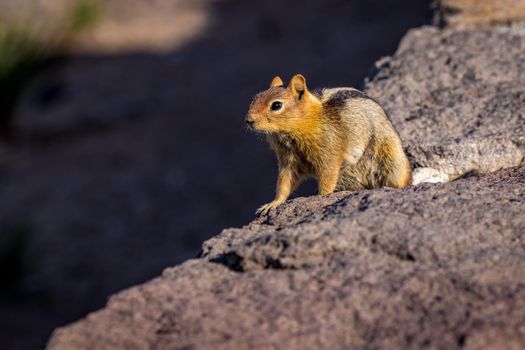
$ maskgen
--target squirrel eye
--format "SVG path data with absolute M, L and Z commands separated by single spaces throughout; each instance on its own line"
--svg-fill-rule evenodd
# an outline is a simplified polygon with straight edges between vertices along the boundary
M 282 102 L 278 101 L 276 101 L 271 104 L 271 109 L 272 111 L 276 111 L 282 108 Z

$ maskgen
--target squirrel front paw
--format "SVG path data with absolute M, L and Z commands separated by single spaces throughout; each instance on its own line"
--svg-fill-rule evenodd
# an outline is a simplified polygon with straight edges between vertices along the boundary
M 261 215 L 267 215 L 270 210 L 275 208 L 279 206 L 279 205 L 283 203 L 283 201 L 277 201 L 275 200 L 271 202 L 264 205 L 257 209 L 256 214 Z

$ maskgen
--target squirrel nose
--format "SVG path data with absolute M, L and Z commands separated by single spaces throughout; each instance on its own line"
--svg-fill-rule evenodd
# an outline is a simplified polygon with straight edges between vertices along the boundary
M 254 121 L 253 119 L 248 116 L 245 119 L 246 124 L 250 127 L 253 127 Z

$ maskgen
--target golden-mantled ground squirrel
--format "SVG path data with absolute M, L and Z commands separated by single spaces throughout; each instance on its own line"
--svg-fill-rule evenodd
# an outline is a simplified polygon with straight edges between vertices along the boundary
M 269 89 L 257 94 L 252 101 L 245 122 L 254 130 L 267 134 L 267 138 L 277 157 L 279 168 L 279 173 L 275 200 L 259 208 L 257 212 L 263 214 L 283 203 L 302 180 L 309 175 L 317 178 L 319 194 L 324 195 L 339 190 L 355 190 L 385 187 L 401 188 L 411 184 L 411 168 L 403 149 L 401 141 L 397 132 L 382 107 L 375 101 L 360 91 L 352 88 L 329 88 L 312 91 L 307 90 L 305 78 L 301 75 L 295 75 L 286 88 L 279 76 L 274 78 Z

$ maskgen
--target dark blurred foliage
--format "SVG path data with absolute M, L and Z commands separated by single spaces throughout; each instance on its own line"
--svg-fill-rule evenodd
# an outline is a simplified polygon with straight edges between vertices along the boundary
M 0 276 L 2 276 L 0 283 L 0 293 L 8 292 L 20 282 L 26 275 L 30 267 L 28 247 L 32 232 L 31 226 L 27 223 L 16 223 L 5 228 L 0 233 Z
M 52 61 L 63 54 L 63 49 L 74 36 L 92 28 L 100 17 L 102 8 L 99 0 L 75 0 L 65 15 L 64 24 L 45 36 L 40 33 L 38 28 L 33 28 L 31 23 L 20 21 L 22 23 L 0 23 L 0 135 L 9 136 L 10 122 L 19 98 L 24 89 L 32 78 Z M 57 20 L 51 17 L 49 21 Z
M 12 114 L 19 96 L 29 80 L 42 65 L 41 52 L 40 44 L 22 30 L 0 29 L 0 129 L 5 130 Z

